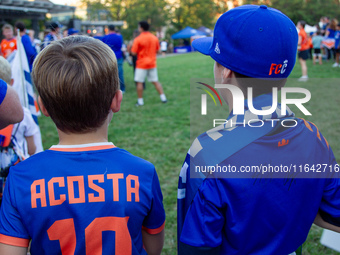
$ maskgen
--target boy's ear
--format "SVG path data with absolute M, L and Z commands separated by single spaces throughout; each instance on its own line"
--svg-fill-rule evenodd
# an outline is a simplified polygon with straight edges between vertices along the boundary
M 42 101 L 40 95 L 38 98 L 38 103 L 40 107 L 42 113 L 47 117 L 49 117 L 49 114 L 46 109 Z
M 116 113 L 117 112 L 120 110 L 121 104 L 123 97 L 122 91 L 120 90 L 118 90 L 112 100 L 111 107 L 112 112 Z
M 233 73 L 230 69 L 226 68 L 224 68 L 222 73 L 223 79 L 230 79 L 232 77 L 232 73 Z

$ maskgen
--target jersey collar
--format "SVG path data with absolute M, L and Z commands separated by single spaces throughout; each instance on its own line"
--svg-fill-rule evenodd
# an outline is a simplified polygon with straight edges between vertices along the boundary
M 92 151 L 94 151 L 107 149 L 111 149 L 116 147 L 113 143 L 109 142 L 104 142 L 102 143 L 91 143 L 87 144 L 71 145 L 53 145 L 49 150 L 57 151 L 70 152 Z

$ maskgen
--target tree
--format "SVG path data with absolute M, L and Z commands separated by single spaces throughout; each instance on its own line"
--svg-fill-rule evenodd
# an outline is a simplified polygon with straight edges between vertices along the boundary
M 177 31 L 189 26 L 196 28 L 201 26 L 212 27 L 217 13 L 217 6 L 213 0 L 179 0 L 172 17 L 172 24 Z
M 122 32 L 123 36 L 127 39 L 131 38 L 133 30 L 137 28 L 139 21 L 144 20 L 148 21 L 151 25 L 152 30 L 160 31 L 161 27 L 165 25 L 168 19 L 168 13 L 165 8 L 168 6 L 167 2 L 163 0 L 103 0 L 99 1 L 95 0 L 81 0 L 87 6 L 88 20 L 104 20 L 113 21 L 122 20 L 126 22 L 127 28 Z
M 163 0 L 141 0 L 133 1 L 131 0 L 126 2 L 124 19 L 127 23 L 128 27 L 125 32 L 132 35 L 133 30 L 137 29 L 139 21 L 144 20 L 148 22 L 151 26 L 151 30 L 156 31 L 160 31 L 163 25 L 164 27 L 168 19 L 168 14 L 166 10 L 167 2 Z
M 300 20 L 305 20 L 308 24 L 313 25 L 317 24 L 322 16 L 327 16 L 332 17 L 339 18 L 339 14 L 340 2 L 339 0 L 284 0 L 286 1 L 278 0 L 246 0 L 245 3 L 248 4 L 266 4 L 271 7 L 278 9 L 289 17 L 295 24 Z

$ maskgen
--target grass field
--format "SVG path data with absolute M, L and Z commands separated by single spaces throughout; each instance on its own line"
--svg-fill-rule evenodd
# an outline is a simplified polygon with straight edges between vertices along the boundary
M 178 175 L 187 151 L 190 146 L 190 78 L 213 78 L 213 60 L 197 53 L 162 58 L 158 59 L 158 69 L 160 81 L 163 86 L 168 99 L 168 104 L 162 104 L 157 93 L 152 84 L 147 83 L 144 98 L 145 106 L 136 108 L 136 95 L 132 67 L 124 65 L 126 89 L 121 110 L 115 115 L 109 129 L 109 138 L 116 146 L 121 147 L 140 157 L 144 158 L 154 164 L 158 173 L 164 198 L 164 205 L 167 216 L 166 225 L 166 234 L 163 254 L 176 254 L 176 204 Z M 300 87 L 307 87 L 311 92 L 312 98 L 307 107 L 313 115 L 310 120 L 316 123 L 330 143 L 337 158 L 340 159 L 340 119 L 335 116 L 339 111 L 340 101 L 339 97 L 340 85 L 340 68 L 331 68 L 332 62 L 326 63 L 322 66 L 314 66 L 309 60 L 309 78 L 339 78 L 326 83 L 327 79 L 320 79 L 318 83 L 300 83 Z M 338 254 L 320 245 L 319 240 L 322 230 L 314 225 L 303 248 L 303 254 Z M 44 148 L 48 148 L 52 145 L 58 143 L 57 132 L 50 119 L 45 117 L 40 117 L 40 124 L 43 140 Z M 302 75 L 298 63 L 290 77 L 297 78 Z

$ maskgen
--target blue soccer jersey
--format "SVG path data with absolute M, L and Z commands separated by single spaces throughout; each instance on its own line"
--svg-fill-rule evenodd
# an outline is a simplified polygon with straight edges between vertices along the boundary
M 111 143 L 101 143 L 78 146 L 53 146 L 48 150 L 32 156 L 11 169 L 6 184 L 0 215 L 0 242 L 11 245 L 27 247 L 31 239 L 31 254 L 61 254 L 65 255 L 72 254 L 146 254 L 142 241 L 142 229 L 151 234 L 157 234 L 163 230 L 165 221 L 165 214 L 162 202 L 162 195 L 157 174 L 152 164 L 131 154 L 124 150 L 116 147 Z
M 339 166 L 328 143 L 318 130 L 316 126 L 309 122 L 294 118 L 296 126 L 262 136 L 214 165 L 214 173 L 209 173 L 200 179 L 192 177 L 197 170 L 204 170 L 201 159 L 196 159 L 198 153 L 191 148 L 183 165 L 179 179 L 178 202 L 178 240 L 180 244 L 179 254 L 194 254 L 193 251 L 206 251 L 207 247 L 221 254 L 267 254 L 286 255 L 294 251 L 305 241 L 311 226 L 319 211 L 323 219 L 335 225 L 340 226 L 340 179 L 330 178 L 339 176 Z M 219 137 L 208 134 L 212 139 L 204 145 L 201 139 L 206 133 L 197 138 L 200 143 L 199 149 L 203 152 L 209 153 L 218 139 L 225 143 L 212 157 L 217 159 L 235 145 L 229 143 L 231 137 L 237 141 L 243 137 L 234 138 L 233 134 L 237 134 L 237 130 L 245 127 L 241 125 L 232 130 L 225 133 L 220 132 Z M 282 119 L 288 116 L 268 116 L 269 119 Z M 271 176 L 263 175 L 264 166 L 267 172 L 273 170 Z M 244 178 L 242 171 L 247 171 L 248 178 Z M 275 176 L 276 171 L 288 171 Z M 224 167 L 226 171 L 216 172 Z M 238 124 L 243 116 L 239 116 Z M 266 116 L 258 116 L 260 120 Z M 236 171 L 228 171 L 228 167 Z
M 3 101 L 6 95 L 7 91 L 7 85 L 1 78 L 0 81 L 0 106 Z

